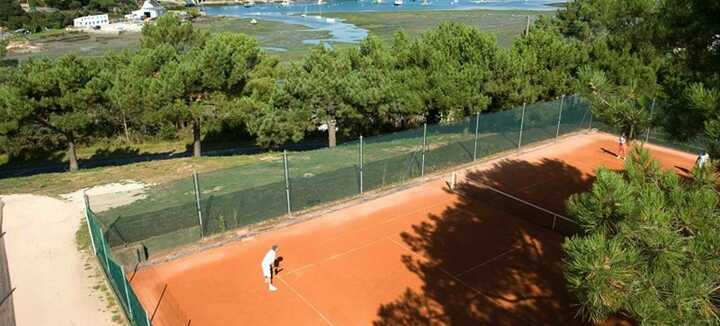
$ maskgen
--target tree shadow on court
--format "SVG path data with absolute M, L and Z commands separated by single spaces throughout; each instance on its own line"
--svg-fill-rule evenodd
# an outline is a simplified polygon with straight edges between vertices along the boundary
M 575 313 L 562 271 L 562 247 L 563 235 L 552 230 L 553 215 L 518 203 L 485 187 L 490 186 L 561 214 L 565 212 L 565 201 L 571 194 L 589 190 L 594 178 L 561 161 L 548 159 L 535 163 L 516 160 L 503 160 L 488 170 L 471 172 L 454 188 L 458 201 L 439 215 L 430 215 L 428 221 L 413 226 L 413 231 L 401 234 L 403 241 L 414 253 L 403 257 L 405 266 L 420 278 L 423 284 L 419 289 L 407 288 L 404 294 L 392 302 L 381 305 L 375 325 L 532 325 L 553 324 L 562 325 L 583 324 L 574 318 Z

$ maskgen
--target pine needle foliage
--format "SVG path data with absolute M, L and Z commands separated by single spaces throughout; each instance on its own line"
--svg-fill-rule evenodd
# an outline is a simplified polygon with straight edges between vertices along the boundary
M 633 150 L 622 172 L 601 168 L 590 192 L 572 196 L 568 203 L 568 211 L 580 223 L 582 231 L 565 242 L 566 258 L 565 265 L 568 284 L 578 303 L 578 315 L 587 321 L 600 322 L 613 315 L 622 315 L 646 325 L 720 325 L 720 220 L 715 172 L 709 164 L 702 168 L 695 167 L 690 177 L 683 177 L 672 171 L 662 169 L 646 150 L 639 147 Z

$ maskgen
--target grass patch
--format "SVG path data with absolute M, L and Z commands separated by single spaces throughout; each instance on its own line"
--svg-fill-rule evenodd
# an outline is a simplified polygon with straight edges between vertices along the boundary
M 49 173 L 23 177 L 0 179 L 0 194 L 6 194 L 27 193 L 54 196 L 75 191 L 79 189 L 131 179 L 138 180 L 152 184 L 161 184 L 184 178 L 189 178 L 194 168 L 201 173 L 236 166 L 257 160 L 261 155 L 239 155 L 241 156 L 192 158 L 182 158 L 169 160 L 146 162 L 117 166 L 86 169 L 75 172 Z
M 494 34 L 497 38 L 499 45 L 503 47 L 509 47 L 513 40 L 521 35 L 525 28 L 528 14 L 533 20 L 542 15 L 555 13 L 545 13 L 534 11 L 507 11 L 485 10 L 447 10 L 445 11 L 415 11 L 393 12 L 368 12 L 346 13 L 328 13 L 327 16 L 337 17 L 364 29 L 386 41 L 390 42 L 396 32 L 402 30 L 412 36 L 416 36 L 445 22 L 456 22 L 475 27 L 482 31 Z
M 75 233 L 76 248 L 81 254 L 85 260 L 84 265 L 87 272 L 94 285 L 91 286 L 93 293 L 96 294 L 98 299 L 103 301 L 105 308 L 101 311 L 111 314 L 110 318 L 113 323 L 121 325 L 129 325 L 129 323 L 120 311 L 120 307 L 116 297 L 108 287 L 108 283 L 100 266 L 98 261 L 92 252 L 90 239 L 86 222 L 82 219 Z

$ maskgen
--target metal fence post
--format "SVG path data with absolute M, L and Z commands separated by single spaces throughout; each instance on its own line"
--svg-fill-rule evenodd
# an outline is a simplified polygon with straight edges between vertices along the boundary
M 560 126 L 561 122 L 563 106 L 564 102 L 565 95 L 562 95 L 561 98 L 560 104 L 560 108 L 557 126 L 556 133 L 556 140 L 559 136 Z
M 473 157 L 473 161 L 477 160 L 477 151 L 479 136 L 479 124 L 480 112 L 477 112 L 476 115 L 475 135 L 474 144 Z
M 650 116 L 650 120 L 651 120 L 646 133 L 645 142 L 646 144 L 649 140 L 649 136 L 652 128 L 652 118 L 654 114 L 654 110 L 656 102 L 655 103 L 655 99 L 654 98 L 651 105 Z
M 521 120 L 519 137 L 518 142 L 518 149 L 521 147 L 522 143 L 523 128 L 524 124 L 524 119 L 526 107 L 526 103 L 524 101 L 522 109 L 522 113 Z
M 130 300 L 128 286 L 126 278 L 124 271 L 124 267 L 121 265 L 119 265 L 123 279 L 123 284 L 124 290 L 125 292 L 129 318 L 133 320 L 132 306 L 130 302 Z
M 204 238 L 204 228 L 202 216 L 202 210 L 200 198 L 199 183 L 197 174 L 195 170 L 193 170 L 193 182 L 195 191 L 196 203 L 197 212 L 201 233 L 201 238 Z
M 364 170 L 363 163 L 363 136 L 360 136 L 359 139 L 359 182 L 360 194 L 362 195 L 364 191 L 363 186 L 363 168 Z
M 285 180 L 286 199 L 287 203 L 287 211 L 288 215 L 292 215 L 291 206 L 290 188 L 289 179 L 288 163 L 287 154 L 287 150 L 283 150 L 283 155 L 284 172 Z
M 89 198 L 85 191 L 82 192 L 83 195 L 84 205 L 84 213 L 88 230 L 89 235 L 94 254 L 97 255 L 97 250 L 91 226 L 90 224 L 89 215 L 88 213 L 90 209 L 89 204 Z M 2 220 L 2 213 L 0 212 L 0 233 L 2 232 L 1 228 Z M 0 209 L 1 211 L 2 205 L 2 204 L 0 204 Z
M 105 269 L 108 274 L 109 277 L 112 277 L 110 276 L 109 257 L 106 242 L 103 235 L 100 238 L 103 251 L 104 258 L 105 262 Z
M 426 122 L 424 123 L 423 132 L 422 152 L 421 171 L 421 176 L 424 176 L 425 165 L 426 145 L 427 124 Z

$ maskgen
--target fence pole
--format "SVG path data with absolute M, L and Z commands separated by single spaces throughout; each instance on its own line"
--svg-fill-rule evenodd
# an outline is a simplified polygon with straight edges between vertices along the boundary
M 645 142 L 646 144 L 649 140 L 649 135 L 651 131 L 652 127 L 652 120 L 654 112 L 655 105 L 656 103 L 654 98 L 651 105 L 650 118 L 650 125 L 649 125 L 646 133 Z
M 360 136 L 359 139 L 359 177 L 360 194 L 362 195 L 364 191 L 363 186 L 363 136 Z
M 91 226 L 90 224 L 89 215 L 88 213 L 90 209 L 89 204 L 89 198 L 85 191 L 82 192 L 84 203 L 84 213 L 88 230 L 89 235 L 94 254 L 97 255 L 97 250 Z M 1 232 L 2 213 L 0 211 L 0 234 Z M 2 206 L 0 204 L 0 210 Z
M 105 264 L 105 270 L 107 273 L 109 278 L 111 277 L 110 273 L 109 261 L 109 257 L 106 242 L 103 235 L 100 238 L 104 256 Z
M 201 206 L 200 195 L 198 177 L 196 172 L 197 171 L 193 170 L 193 181 L 195 192 L 197 212 L 200 227 L 201 233 L 201 238 L 204 238 L 204 229 L 202 217 L 202 208 Z
M 474 144 L 473 157 L 473 161 L 476 161 L 477 159 L 477 151 L 479 136 L 479 124 L 480 112 L 477 112 L 476 115 L 475 135 Z
M 523 104 L 521 120 L 519 137 L 518 144 L 518 148 L 519 150 L 522 144 L 522 137 L 523 133 L 524 119 L 526 107 L 526 103 L 524 102 Z
M 563 106 L 564 102 L 565 95 L 562 95 L 561 98 L 560 105 L 560 109 L 557 126 L 556 133 L 556 140 L 559 136 L 560 126 L 561 122 Z
M 291 206 L 290 188 L 289 179 L 288 163 L 287 154 L 287 150 L 283 150 L 283 162 L 284 166 L 285 184 L 286 195 L 287 207 L 287 211 L 288 215 L 292 215 Z
M 426 144 L 427 125 L 426 121 L 424 124 L 423 131 L 422 154 L 421 169 L 421 176 L 424 176 L 425 164 Z
M 123 265 L 119 265 L 121 270 L 121 272 L 123 279 L 123 285 L 125 293 L 127 306 L 128 310 L 129 319 L 133 320 L 132 306 L 130 302 L 129 292 L 128 287 L 128 283 L 125 274 Z

